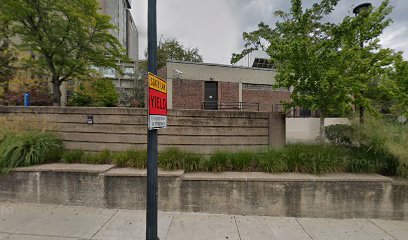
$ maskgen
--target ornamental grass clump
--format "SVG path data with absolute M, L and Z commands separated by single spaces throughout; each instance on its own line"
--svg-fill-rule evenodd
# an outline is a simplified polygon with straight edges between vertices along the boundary
M 201 155 L 190 153 L 186 153 L 183 160 L 183 169 L 187 172 L 189 172 L 198 171 L 202 169 L 203 158 Z
M 230 168 L 231 170 L 236 171 L 249 171 L 257 167 L 256 164 L 257 164 L 258 154 L 254 152 L 244 151 L 238 151 L 240 152 L 230 153 L 228 157 Z
M 177 148 L 168 148 L 159 154 L 158 161 L 159 163 L 159 167 L 166 170 L 174 170 L 183 169 L 183 160 L 185 157 L 186 153 Z
M 288 167 L 283 150 L 268 149 L 260 153 L 258 160 L 258 164 L 260 169 L 265 172 L 273 173 L 286 172 L 288 171 Z
M 228 167 L 229 153 L 225 151 L 216 151 L 215 153 L 210 156 L 207 160 L 203 162 L 203 168 L 205 171 L 214 172 L 220 172 L 225 171 Z
M 100 152 L 96 153 L 88 152 L 83 152 L 83 154 L 79 153 L 82 151 L 80 149 L 76 156 L 80 156 L 80 159 L 77 160 L 76 163 L 89 164 L 109 164 L 112 162 L 112 158 L 113 156 L 112 152 L 108 150 L 104 150 Z
M 144 150 L 127 150 L 129 151 L 121 152 L 116 152 L 112 154 L 112 164 L 113 164 L 117 167 L 129 167 L 133 168 L 142 169 L 146 168 L 147 158 L 147 152 Z
M 68 150 L 64 152 L 62 156 L 62 161 L 65 163 L 82 163 L 83 159 L 83 157 L 85 154 L 86 153 L 82 150 Z
M 282 157 L 285 159 L 288 166 L 289 171 L 294 172 L 306 173 L 319 174 L 330 173 L 343 172 L 347 169 L 347 165 L 349 157 L 345 149 L 327 144 L 292 144 L 294 145 L 289 145 L 284 149 Z
M 5 136 L 0 144 L 0 171 L 6 171 L 18 167 L 28 166 L 45 163 L 53 161 L 60 161 L 63 150 L 62 142 L 52 133 L 48 132 L 30 131 L 19 133 L 20 134 L 9 134 Z
M 396 175 L 408 177 L 408 125 L 402 125 L 391 119 L 377 118 L 368 116 L 363 125 L 356 123 L 353 124 L 356 133 L 355 138 L 361 153 L 354 159 L 360 160 L 359 164 L 365 166 L 367 164 L 370 172 L 375 172 L 387 175 Z M 351 167 L 351 171 L 356 172 L 356 163 Z M 367 170 L 362 169 L 365 173 Z
M 396 170 L 398 166 L 398 159 L 391 154 L 387 151 L 381 150 L 374 151 L 368 148 L 362 147 L 356 148 L 358 147 L 354 147 L 349 150 L 350 159 L 348 162 L 347 172 L 358 173 L 377 173 L 385 175 L 396 175 Z

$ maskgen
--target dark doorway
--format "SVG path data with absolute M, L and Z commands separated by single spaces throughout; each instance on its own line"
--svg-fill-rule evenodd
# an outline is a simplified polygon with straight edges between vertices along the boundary
M 218 108 L 218 83 L 216 82 L 211 82 L 213 81 L 209 82 L 205 82 L 205 92 L 204 105 L 204 109 L 209 110 L 217 110 Z

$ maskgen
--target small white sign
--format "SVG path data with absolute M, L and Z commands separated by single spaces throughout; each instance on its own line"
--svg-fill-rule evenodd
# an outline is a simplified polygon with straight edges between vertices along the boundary
M 149 129 L 155 129 L 166 128 L 167 126 L 167 116 L 159 115 L 149 115 L 149 121 L 148 125 Z

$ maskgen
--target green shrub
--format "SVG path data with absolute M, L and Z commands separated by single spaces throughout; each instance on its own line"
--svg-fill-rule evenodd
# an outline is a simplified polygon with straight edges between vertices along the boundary
M 337 125 L 333 125 L 327 126 L 325 128 L 325 134 L 330 143 L 341 146 L 346 146 L 348 147 L 353 145 L 353 139 L 354 135 L 353 128 L 351 125 L 339 124 L 335 124 Z
M 49 82 L 45 79 L 38 79 L 25 73 L 26 76 L 19 76 L 12 79 L 10 81 L 8 84 L 8 90 L 4 94 L 1 105 L 22 106 L 24 105 L 24 94 L 29 92 L 30 96 L 30 102 L 31 106 L 51 106 L 53 103 L 52 99 L 52 95 L 49 88 Z
M 83 161 L 83 157 L 85 154 L 86 153 L 82 150 L 67 150 L 69 151 L 65 151 L 62 156 L 62 160 L 66 163 L 80 163 Z
M 371 171 L 383 174 L 392 175 L 398 174 L 404 176 L 404 172 L 407 172 L 408 154 L 408 126 L 402 126 L 391 119 L 389 120 L 367 116 L 363 125 L 357 123 L 353 124 L 356 141 L 359 147 L 364 153 L 359 155 L 365 155 L 365 165 L 371 165 Z
M 396 168 L 397 175 L 405 177 L 408 177 L 408 125 L 403 126 L 394 124 L 392 126 L 392 130 L 390 130 L 391 134 L 390 140 L 386 143 L 386 149 L 398 160 L 398 164 Z
M 78 92 L 74 92 L 72 96 L 70 97 L 69 101 L 69 105 L 74 106 L 93 106 L 92 99 L 92 97 L 84 93 Z
M 261 152 L 259 157 L 258 160 L 258 164 L 261 170 L 265 172 L 275 173 L 282 172 L 286 172 L 288 171 L 288 167 L 286 161 L 285 154 L 284 156 L 283 150 L 279 150 L 269 149 L 268 150 Z
M 288 165 L 288 169 L 292 172 L 309 173 L 316 174 L 331 173 L 342 172 L 347 169 L 348 156 L 347 152 L 343 149 L 338 147 L 326 144 L 292 144 L 287 146 L 284 150 L 284 159 L 286 159 Z
M 53 134 L 49 132 L 30 131 L 20 134 L 10 134 L 6 136 L 0 144 L 0 170 L 5 171 L 18 167 L 35 165 L 52 161 L 60 161 L 63 149 L 62 142 Z
M 400 176 L 408 178 L 408 163 L 404 162 L 402 163 L 400 163 L 397 168 L 397 175 Z
M 213 154 L 212 154 L 208 160 L 203 163 L 203 168 L 207 171 L 217 172 L 221 172 L 226 170 L 228 166 L 229 153 L 224 151 L 218 151 Z
M 90 79 L 82 82 L 76 90 L 70 100 L 69 104 L 75 106 L 84 106 L 107 107 L 113 107 L 117 105 L 119 97 L 119 95 L 111 79 Z
M 254 166 L 257 162 L 258 154 L 253 152 L 244 151 L 240 151 L 238 152 L 229 154 L 229 164 L 231 169 L 237 171 L 249 171 L 250 169 L 256 167 Z
M 350 150 L 350 156 L 348 164 L 348 172 L 357 173 L 377 173 L 387 175 L 395 175 L 398 164 L 398 160 L 392 155 L 386 151 L 373 151 L 368 148 L 362 147 L 358 148 L 356 147 L 351 149 Z
M 367 116 L 363 125 L 356 122 L 353 125 L 354 130 L 355 134 L 355 140 L 358 146 L 373 152 L 377 152 L 386 151 L 386 144 L 389 140 L 390 134 L 388 127 L 384 121 L 382 120 Z

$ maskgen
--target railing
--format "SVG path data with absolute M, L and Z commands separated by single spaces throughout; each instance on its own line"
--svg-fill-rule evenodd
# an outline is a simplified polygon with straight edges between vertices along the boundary
M 202 109 L 207 110 L 234 110 L 253 111 L 260 111 L 260 104 L 258 103 L 238 102 L 222 102 L 210 101 L 206 101 L 202 103 Z

